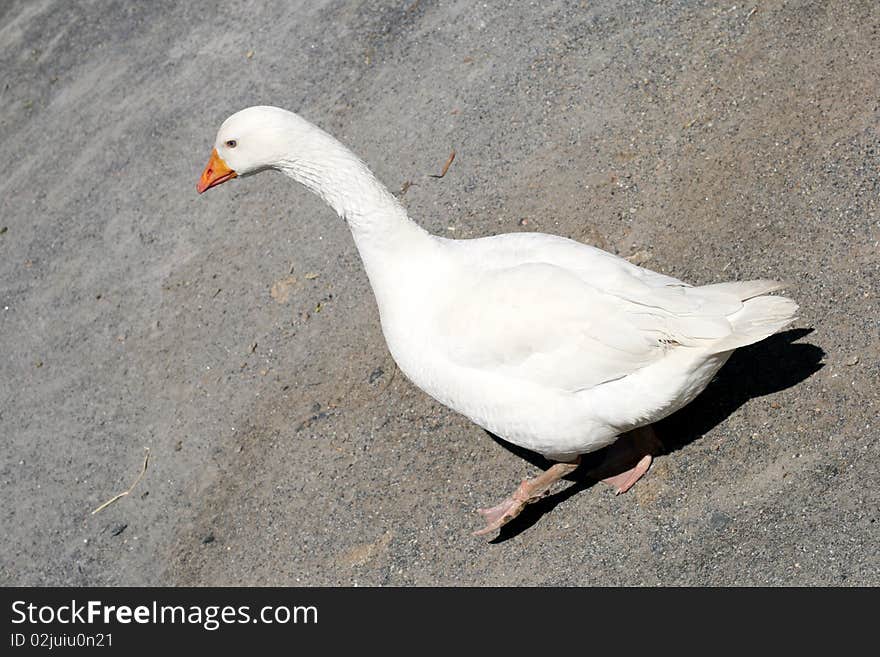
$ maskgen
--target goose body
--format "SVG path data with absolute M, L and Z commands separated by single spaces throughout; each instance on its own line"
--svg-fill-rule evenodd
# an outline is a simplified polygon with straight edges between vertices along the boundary
M 328 202 L 348 223 L 374 291 L 388 348 L 403 373 L 420 389 L 503 439 L 563 463 L 610 444 L 621 434 L 656 421 L 683 407 L 702 391 L 734 349 L 764 339 L 793 321 L 798 305 L 783 296 L 765 296 L 781 286 L 773 281 L 730 282 L 698 287 L 640 267 L 597 248 L 557 236 L 535 233 L 519 233 L 459 241 L 431 235 L 411 221 L 398 201 L 345 146 L 294 113 L 271 107 L 252 107 L 233 115 L 220 127 L 212 157 L 198 185 L 199 192 L 232 178 L 274 168 L 301 182 Z M 498 526 L 513 517 L 505 506 L 502 521 L 489 524 Z

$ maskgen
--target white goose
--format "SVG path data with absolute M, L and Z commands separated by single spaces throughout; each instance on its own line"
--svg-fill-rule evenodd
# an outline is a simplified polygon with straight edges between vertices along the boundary
M 488 522 L 480 534 L 495 530 L 520 513 L 524 506 L 546 495 L 552 484 L 576 468 L 582 455 L 613 443 L 620 434 L 648 425 L 681 408 L 701 392 L 735 348 L 761 341 L 793 321 L 798 305 L 788 298 L 764 295 L 782 287 L 773 281 L 729 282 L 697 287 L 637 266 L 597 248 L 549 234 L 521 233 L 457 241 L 431 235 L 410 220 L 404 208 L 353 153 L 325 132 L 295 114 L 278 108 L 261 106 L 243 109 L 221 125 L 210 160 L 197 186 L 199 193 L 231 179 L 270 169 L 281 171 L 318 194 L 348 223 L 376 298 L 384 335 L 391 354 L 405 375 L 423 391 L 500 437 L 559 462 L 538 477 L 524 481 L 508 499 L 493 508 L 480 510 Z M 650 466 L 651 456 L 647 453 L 633 469 L 609 480 L 621 492 L 627 490 Z

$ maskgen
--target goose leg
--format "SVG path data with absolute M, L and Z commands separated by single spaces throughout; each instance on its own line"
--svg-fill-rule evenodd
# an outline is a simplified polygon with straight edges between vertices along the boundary
M 524 480 L 512 495 L 496 506 L 477 510 L 487 521 L 486 527 L 473 533 L 475 535 L 484 535 L 496 530 L 520 514 L 523 509 L 527 504 L 535 502 L 546 496 L 553 485 L 562 478 L 574 471 L 580 465 L 580 456 L 575 461 L 568 463 L 557 463 L 537 477 Z
M 601 481 L 616 489 L 614 494 L 618 495 L 627 492 L 650 468 L 654 455 L 662 451 L 662 444 L 655 434 L 653 426 L 649 425 L 632 430 L 624 438 L 620 439 L 608 449 L 608 453 L 603 462 L 599 467 L 596 474 Z M 603 477 L 601 473 L 605 473 L 609 471 L 617 471 L 617 474 Z M 634 466 L 627 468 L 625 467 L 635 462 Z
M 653 460 L 653 455 L 662 452 L 663 446 L 650 424 L 630 431 L 610 447 L 602 463 L 590 472 L 590 476 L 600 480 L 616 489 L 615 495 L 626 493 L 649 469 Z M 580 456 L 575 461 L 568 463 L 557 463 L 537 477 L 523 481 L 512 495 L 496 506 L 477 510 L 487 521 L 487 526 L 473 534 L 484 535 L 496 530 L 520 514 L 526 505 L 538 501 L 547 495 L 555 483 L 575 470 L 580 464 Z

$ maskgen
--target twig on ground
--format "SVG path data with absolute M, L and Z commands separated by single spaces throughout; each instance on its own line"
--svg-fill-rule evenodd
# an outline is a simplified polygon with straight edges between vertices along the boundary
M 438 178 L 443 178 L 446 174 L 454 159 L 456 154 L 454 149 L 453 149 L 440 174 L 439 175 L 435 174 L 430 174 L 429 173 L 430 177 Z
M 147 470 L 150 456 L 150 451 L 149 447 L 145 447 L 145 455 L 142 470 L 136 479 L 128 489 L 118 494 L 91 511 L 91 515 L 95 514 L 114 503 L 123 497 L 129 495 L 141 480 L 144 476 Z

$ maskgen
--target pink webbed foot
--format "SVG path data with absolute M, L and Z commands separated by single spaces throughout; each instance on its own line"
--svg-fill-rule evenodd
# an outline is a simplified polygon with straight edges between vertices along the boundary
M 514 495 L 506 499 L 498 505 L 488 508 L 476 510 L 485 518 L 487 525 L 482 529 L 474 532 L 474 535 L 484 535 L 494 531 L 519 515 L 527 502 L 523 500 L 516 499 L 516 492 Z M 519 492 L 522 486 L 516 491 Z
M 579 457 L 574 463 L 557 463 L 539 476 L 529 480 L 524 480 L 512 495 L 496 506 L 484 509 L 478 509 L 478 513 L 484 516 L 488 524 L 482 529 L 477 531 L 473 535 L 483 535 L 493 532 L 509 522 L 520 514 L 526 505 L 540 500 L 548 494 L 553 484 L 576 469 L 580 462 Z
M 602 482 L 616 489 L 615 494 L 619 495 L 627 492 L 649 469 L 653 460 L 651 455 L 647 454 L 634 467 L 620 474 L 602 479 Z
M 614 488 L 616 496 L 627 492 L 650 468 L 653 460 L 653 456 L 662 452 L 663 448 L 662 442 L 658 439 L 652 427 L 648 425 L 633 430 L 619 439 L 611 447 L 607 448 L 605 456 L 601 464 L 591 473 L 593 477 Z

